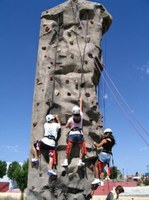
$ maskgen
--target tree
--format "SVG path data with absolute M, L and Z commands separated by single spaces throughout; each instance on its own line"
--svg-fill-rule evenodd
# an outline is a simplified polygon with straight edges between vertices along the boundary
M 16 161 L 15 161 L 11 163 L 8 168 L 7 175 L 11 180 L 15 180 L 15 171 L 21 168 L 20 164 Z
M 116 166 L 112 166 L 114 167 L 111 167 L 110 171 L 111 173 L 110 177 L 111 179 L 115 179 L 119 176 L 121 175 L 120 169 L 119 171 Z
M 0 178 L 4 178 L 2 177 L 6 175 L 7 167 L 7 163 L 5 161 L 1 161 L 0 159 Z
M 24 162 L 22 166 L 17 162 L 13 162 L 12 165 L 11 163 L 8 169 L 8 177 L 12 179 L 13 180 L 15 180 L 21 192 L 21 200 L 25 199 L 24 198 L 24 195 L 23 195 L 25 188 L 26 190 L 27 185 L 28 169 L 28 160 Z

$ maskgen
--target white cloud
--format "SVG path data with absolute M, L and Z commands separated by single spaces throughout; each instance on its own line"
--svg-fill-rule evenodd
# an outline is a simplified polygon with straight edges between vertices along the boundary
M 149 75 L 149 62 L 147 62 L 147 63 L 142 66 L 143 67 L 138 68 L 140 71 L 147 75 Z
M 18 149 L 18 145 L 2 145 L 2 148 L 5 149 L 9 150 L 9 151 L 17 153 L 18 151 L 19 153 Z
M 147 149 L 147 147 L 143 147 L 139 148 L 139 150 L 140 152 L 148 150 Z
M 108 95 L 106 94 L 104 94 L 103 99 L 108 99 Z
M 146 73 L 149 74 L 149 66 L 146 70 Z

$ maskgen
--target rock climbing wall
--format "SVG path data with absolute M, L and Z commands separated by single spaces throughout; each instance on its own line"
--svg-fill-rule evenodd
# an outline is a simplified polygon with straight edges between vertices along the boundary
M 47 161 L 42 154 L 39 167 L 33 167 L 30 162 L 28 181 L 27 200 L 32 200 L 43 199 L 52 200 L 59 199 L 57 200 L 67 199 L 72 200 L 76 199 L 79 200 L 90 199 L 92 189 L 91 184 L 94 178 L 92 166 L 94 164 L 96 153 L 93 148 L 93 140 L 98 140 L 102 129 L 102 118 L 98 106 L 98 100 L 96 97 L 96 90 L 103 67 L 102 60 L 101 39 L 103 34 L 107 31 L 111 24 L 112 18 L 105 8 L 101 4 L 82 0 L 70 0 L 42 13 L 41 18 L 41 22 L 37 66 L 34 94 L 32 117 L 32 125 L 30 145 L 31 145 L 37 140 L 41 139 L 44 134 L 43 126 L 45 122 L 45 116 L 49 113 L 54 114 L 58 114 L 61 122 L 62 126 L 57 148 L 58 156 L 58 162 L 55 170 L 58 174 L 56 179 L 51 178 L 47 175 L 48 167 Z M 87 148 L 87 158 L 83 159 L 86 164 L 84 167 L 78 168 L 77 164 L 79 158 L 77 145 L 73 147 L 68 168 L 61 167 L 61 164 L 65 157 L 66 141 L 66 135 L 68 131 L 65 127 L 68 118 L 71 114 L 72 107 L 75 105 L 79 105 L 79 98 L 80 94 L 83 98 L 83 111 L 84 115 L 83 128 L 84 135 Z M 32 157 L 31 150 L 30 152 L 30 161 Z

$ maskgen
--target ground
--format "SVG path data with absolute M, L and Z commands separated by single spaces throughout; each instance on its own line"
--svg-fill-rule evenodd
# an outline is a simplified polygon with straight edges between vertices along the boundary
M 9 200 L 19 200 L 20 196 L 20 192 L 6 192 L 4 193 L 0 193 L 0 200 L 6 200 L 4 199 Z M 122 196 L 118 199 L 121 200 L 149 200 L 149 196 L 147 197 L 140 196 L 140 197 L 133 196 L 129 196 L 125 197 Z M 101 196 L 97 195 L 99 196 L 93 196 L 92 200 L 105 200 L 106 196 Z

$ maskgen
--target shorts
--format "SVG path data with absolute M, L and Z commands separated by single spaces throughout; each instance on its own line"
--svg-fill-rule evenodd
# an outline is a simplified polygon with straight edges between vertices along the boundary
M 40 149 L 43 150 L 41 149 L 46 150 L 50 150 L 48 151 L 52 150 L 55 150 L 55 147 L 51 146 L 50 146 L 46 144 L 41 141 L 40 142 Z
M 49 155 L 50 156 L 54 156 L 55 157 L 56 156 L 56 152 L 55 147 L 50 146 L 46 144 L 41 141 L 40 142 L 40 147 L 41 151 L 44 150 L 48 151 Z
M 98 158 L 101 162 L 109 164 L 112 156 L 110 153 L 102 152 L 98 154 Z
M 67 137 L 68 141 L 78 143 L 83 143 L 84 139 L 83 135 L 81 134 L 71 134 L 73 135 L 68 135 L 68 139 Z
M 39 151 L 40 149 L 40 142 L 38 140 L 33 144 L 35 145 L 33 145 L 36 150 Z

